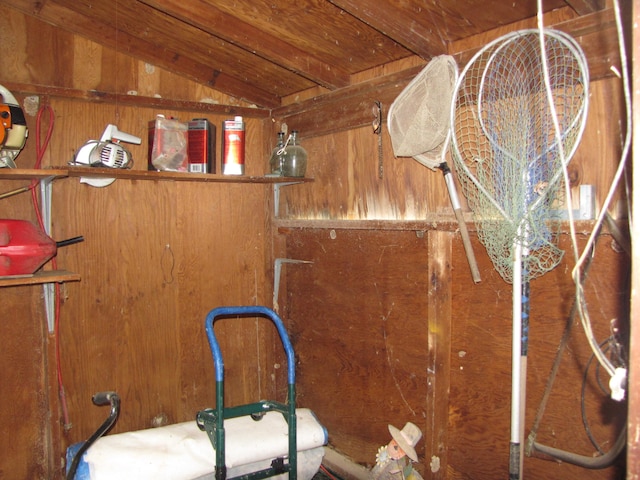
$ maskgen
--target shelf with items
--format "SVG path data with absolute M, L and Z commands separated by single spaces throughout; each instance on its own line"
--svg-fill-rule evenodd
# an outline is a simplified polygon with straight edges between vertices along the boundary
M 229 175 L 182 172 L 104 168 L 68 166 L 59 168 L 66 168 L 69 177 L 113 178 L 118 179 L 165 181 L 186 181 L 195 182 L 264 184 L 277 184 L 293 182 L 298 183 L 314 181 L 312 178 L 302 178 L 270 176 Z
M 281 184 L 312 182 L 313 178 L 270 176 L 230 175 L 181 172 L 121 169 L 71 166 L 57 166 L 52 168 L 34 169 L 0 169 L 0 180 L 27 180 L 47 178 L 83 177 L 127 179 L 134 180 L 210 182 L 216 183 Z
M 51 192 L 53 180 L 69 177 L 67 168 L 63 167 L 61 168 L 23 169 L 16 169 L 4 168 L 0 169 L 0 180 L 40 180 L 41 199 L 43 214 L 43 220 L 47 226 L 50 222 L 50 210 Z M 75 281 L 80 281 L 80 275 L 63 270 L 51 270 L 49 271 L 39 271 L 34 274 L 9 276 L 0 277 L 0 287 L 10 287 L 15 286 L 48 284 Z M 45 297 L 49 296 L 45 291 Z

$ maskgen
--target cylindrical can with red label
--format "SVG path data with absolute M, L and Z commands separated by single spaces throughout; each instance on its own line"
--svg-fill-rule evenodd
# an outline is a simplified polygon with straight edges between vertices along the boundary
M 232 120 L 227 120 L 223 122 L 222 137 L 222 173 L 225 175 L 243 175 L 245 168 L 245 125 L 241 116 L 237 116 Z

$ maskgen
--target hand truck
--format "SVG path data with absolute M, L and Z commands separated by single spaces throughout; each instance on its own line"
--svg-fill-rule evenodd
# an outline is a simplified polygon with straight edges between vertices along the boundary
M 228 480 L 257 480 L 285 473 L 289 473 L 289 480 L 297 480 L 297 461 L 295 369 L 294 351 L 283 323 L 279 316 L 271 309 L 261 306 L 240 306 L 236 307 L 219 307 L 210 311 L 206 318 L 205 327 L 215 366 L 216 392 L 216 407 L 197 412 L 196 421 L 199 428 L 206 431 L 215 451 L 216 457 L 215 480 L 227 480 L 227 469 L 225 461 L 225 433 L 224 420 L 249 415 L 258 422 L 266 412 L 273 411 L 280 412 L 288 425 L 288 459 L 278 458 L 272 460 L 270 467 Z M 240 406 L 224 407 L 224 364 L 220 348 L 214 333 L 214 323 L 222 318 L 259 316 L 268 318 L 275 324 L 284 348 L 287 360 L 288 397 L 286 403 L 265 400 Z

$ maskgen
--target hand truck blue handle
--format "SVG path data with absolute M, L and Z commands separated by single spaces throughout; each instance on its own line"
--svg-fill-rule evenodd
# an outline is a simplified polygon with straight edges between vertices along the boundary
M 294 351 L 283 323 L 279 316 L 272 309 L 262 306 L 228 306 L 215 308 L 208 313 L 205 322 L 205 327 L 209 343 L 211 348 L 214 361 L 215 369 L 216 382 L 222 382 L 224 379 L 224 363 L 219 345 L 214 333 L 214 325 L 215 321 L 223 317 L 246 316 L 262 316 L 270 319 L 275 324 L 284 348 L 287 359 L 288 377 L 289 386 L 295 384 L 295 360 Z

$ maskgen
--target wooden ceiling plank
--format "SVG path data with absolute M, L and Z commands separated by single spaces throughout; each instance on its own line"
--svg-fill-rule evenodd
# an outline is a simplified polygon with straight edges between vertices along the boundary
M 335 89 L 348 85 L 350 80 L 349 73 L 335 66 L 327 65 L 306 52 L 290 44 L 216 8 L 203 0 L 192 0 L 188 3 L 181 0 L 139 0 L 144 4 L 162 11 L 175 18 L 266 59 L 329 89 Z
M 227 42 L 214 37 L 199 29 L 179 21 L 164 13 L 137 1 L 133 2 L 120 0 L 114 5 L 108 2 L 93 2 L 89 0 L 49 0 L 92 19 L 97 23 L 113 25 L 118 32 L 125 32 L 133 38 L 140 38 L 142 42 L 154 44 L 156 49 L 170 49 L 176 57 L 186 57 L 204 65 L 215 65 L 215 70 L 238 80 L 243 83 L 253 85 L 256 89 L 268 90 L 278 97 L 284 93 L 310 87 L 313 83 L 293 73 Z M 139 22 L 144 17 L 144 24 Z
M 370 125 L 373 118 L 371 112 L 373 103 L 376 99 L 382 103 L 384 120 L 386 120 L 387 109 L 406 85 L 424 68 L 419 66 L 348 87 L 313 98 L 300 103 L 277 108 L 272 111 L 272 117 L 275 123 L 287 123 L 290 129 L 298 129 L 303 137 L 310 137 L 334 133 L 344 130 Z M 572 35 L 582 47 L 588 60 L 591 81 L 614 75 L 611 69 L 612 65 L 620 68 L 615 19 L 611 8 L 599 12 L 549 25 Z M 465 45 L 465 50 L 450 52 L 460 66 L 485 44 Z
M 435 26 L 434 18 L 428 10 L 429 6 L 425 4 L 416 11 L 412 8 L 400 8 L 391 2 L 387 2 L 364 0 L 328 0 L 329 2 L 389 37 L 407 49 L 423 58 L 428 60 L 437 55 L 445 54 L 447 50 L 447 42 Z
M 604 9 L 605 5 L 605 0 L 565 0 L 568 5 L 575 10 L 578 15 L 583 15 L 596 12 Z
M 249 118 L 268 118 L 270 114 L 270 109 L 237 106 L 161 98 L 117 93 L 94 90 L 82 90 L 57 86 L 4 82 L 3 85 L 12 92 L 27 95 L 37 95 L 47 97 L 73 99 L 96 103 L 110 103 L 145 108 L 152 108 L 166 110 L 177 110 L 193 112 L 201 112 L 207 114 L 222 114 L 230 116 L 238 115 Z
M 96 21 L 50 0 L 43 2 L 36 0 L 6 0 L 4 4 L 16 10 L 105 46 L 114 50 L 173 72 L 178 72 L 185 77 L 229 95 L 263 107 L 274 108 L 281 104 L 280 97 L 230 76 L 205 64 L 195 61 L 166 47 L 160 47 L 145 40 L 114 29 L 112 24 Z

